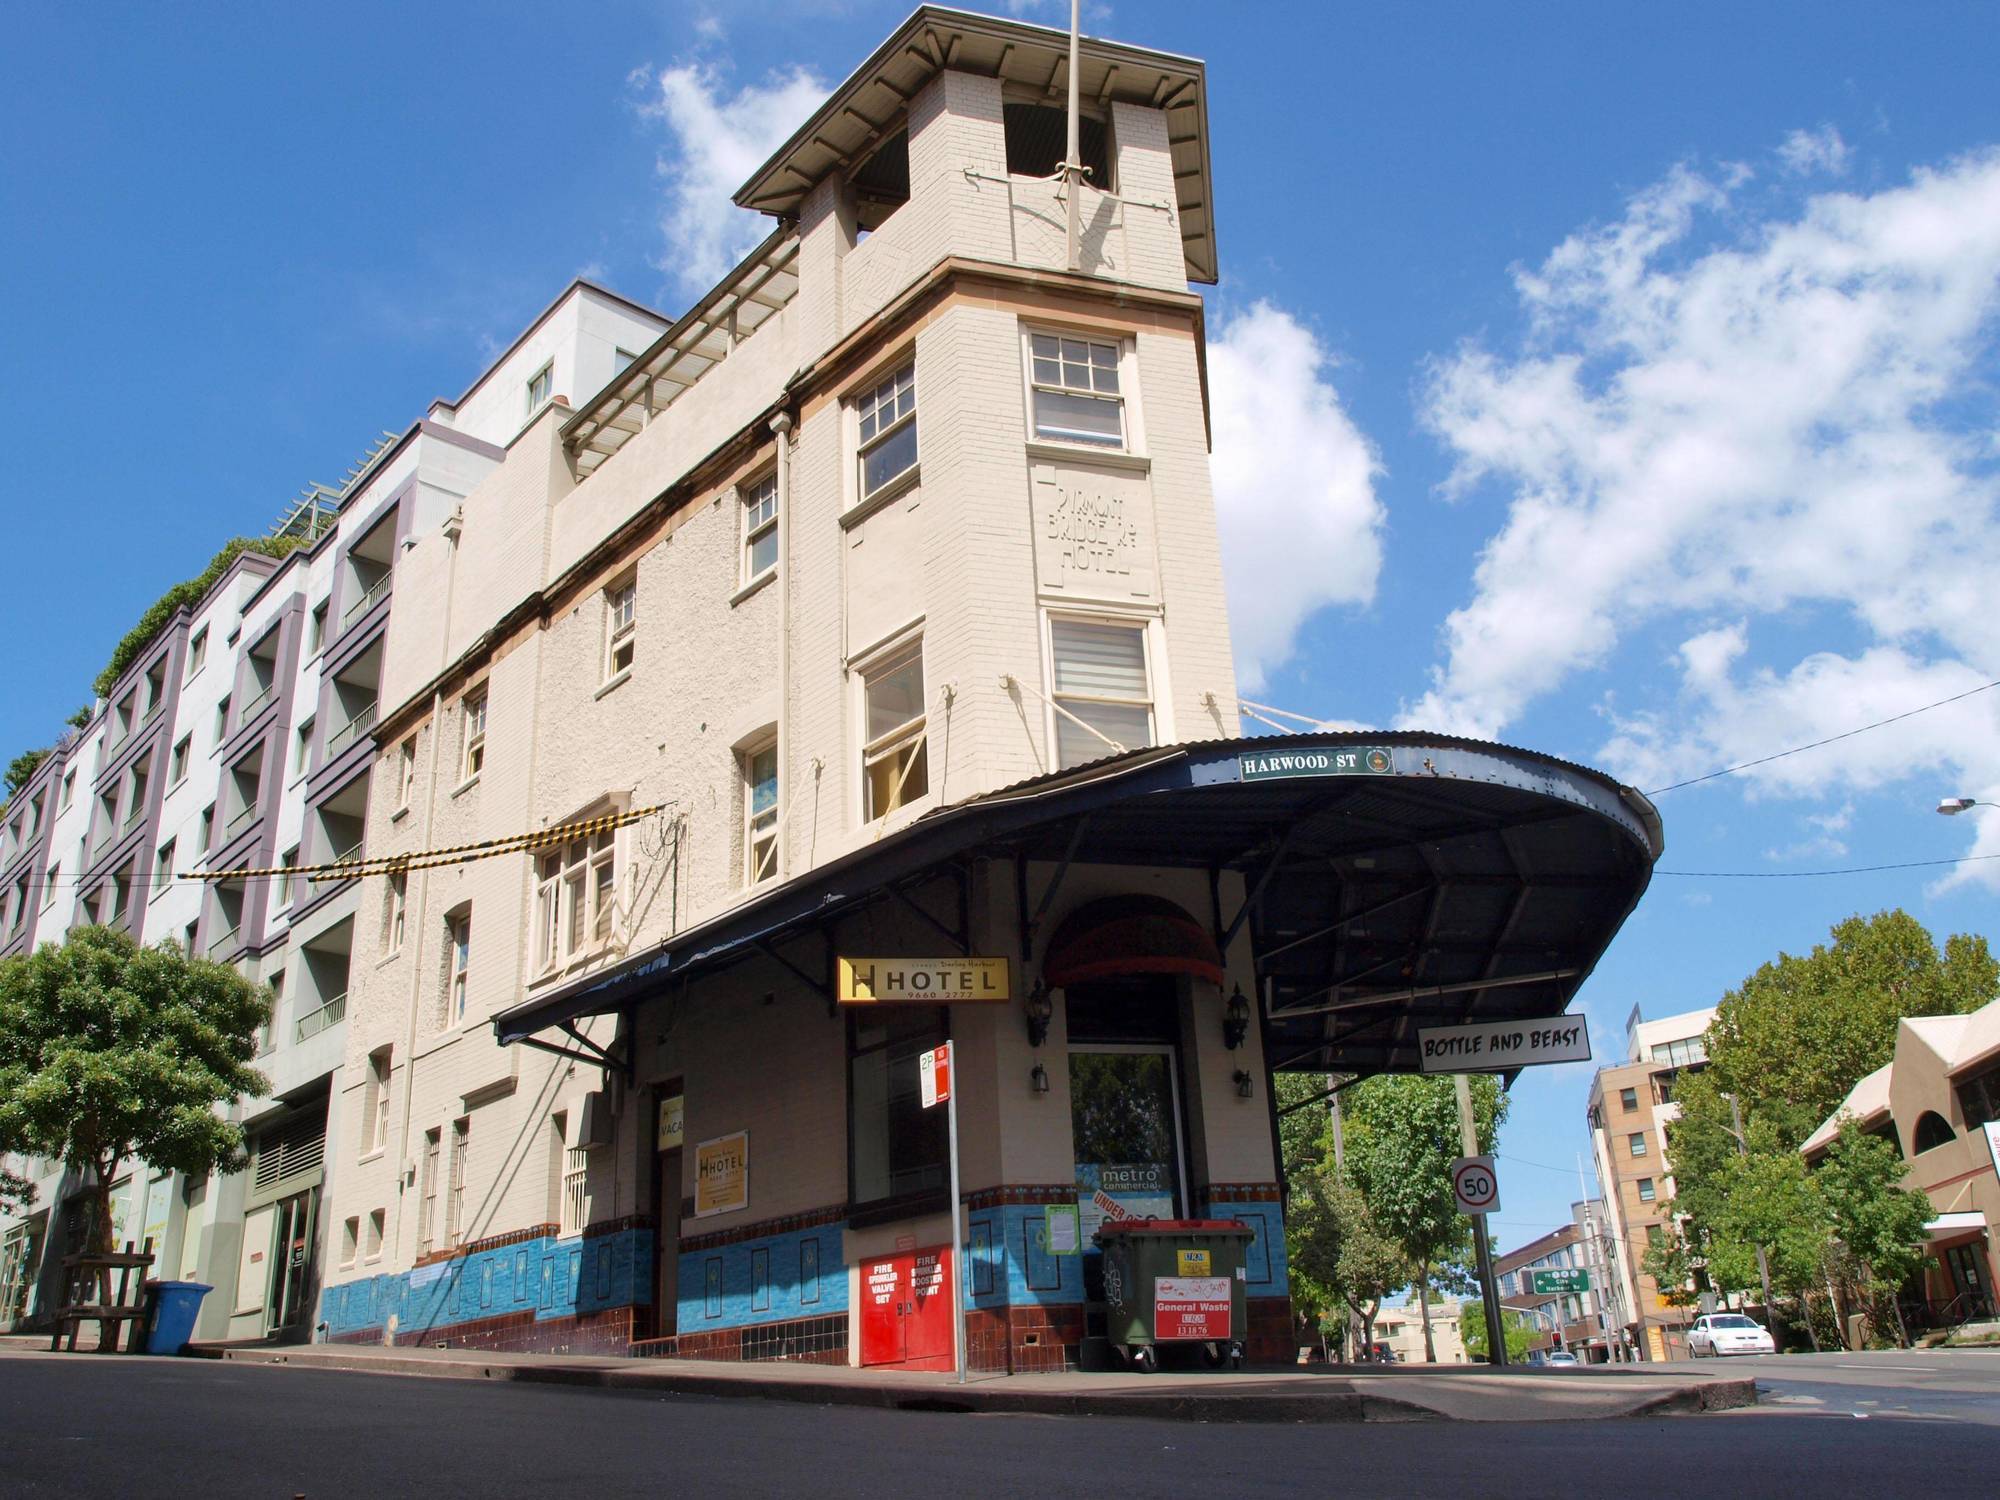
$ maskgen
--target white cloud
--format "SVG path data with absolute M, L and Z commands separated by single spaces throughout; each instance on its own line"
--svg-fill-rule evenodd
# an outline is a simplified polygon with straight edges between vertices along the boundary
M 667 248 L 658 265 L 691 294 L 704 293 L 771 230 L 769 218 L 734 207 L 731 195 L 825 99 L 829 87 L 807 68 L 795 66 L 729 94 L 720 69 L 707 63 L 689 60 L 664 70 L 653 81 L 658 93 L 644 105 L 644 113 L 663 122 L 672 138 L 657 163 L 667 186 L 667 202 L 661 225 Z
M 1299 628 L 1312 613 L 1331 604 L 1365 605 L 1373 599 L 1381 562 L 1382 507 L 1373 485 L 1381 466 L 1374 449 L 1343 408 L 1329 377 L 1336 361 L 1314 333 L 1283 309 L 1261 300 L 1243 313 L 1228 319 L 1209 346 L 1213 441 L 1212 468 L 1239 683 L 1251 693 L 1291 654 Z
M 1851 150 L 1834 127 L 1828 123 L 1816 131 L 1793 130 L 1776 150 L 1782 168 L 1791 175 L 1807 175 L 1821 171 L 1834 176 L 1845 175 L 1850 163 Z
M 1640 627 L 1679 632 L 1677 705 L 1650 713 L 1616 713 L 1606 760 L 1646 787 L 1884 718 L 1989 680 L 2000 657 L 2000 615 L 1990 600 L 2000 563 L 1993 379 L 2000 359 L 2000 150 L 1972 153 L 1876 194 L 1825 193 L 1772 220 L 1717 238 L 1743 174 L 1713 179 L 1682 168 L 1632 200 L 1620 221 L 1573 236 L 1515 282 L 1532 331 L 1514 354 L 1471 345 L 1433 367 L 1423 414 L 1456 458 L 1448 493 L 1460 497 L 1491 484 L 1510 494 L 1507 517 L 1478 562 L 1473 598 L 1449 617 L 1431 691 L 1406 711 L 1405 722 L 1491 735 L 1578 672 L 1605 665 Z M 1881 786 L 1920 771 L 1970 796 L 2000 784 L 2000 692 L 1748 773 L 1751 793 L 1816 796 Z M 1824 622 L 1852 647 L 1752 665 L 1757 621 Z M 2000 848 L 1999 823 L 1982 823 L 1977 853 Z

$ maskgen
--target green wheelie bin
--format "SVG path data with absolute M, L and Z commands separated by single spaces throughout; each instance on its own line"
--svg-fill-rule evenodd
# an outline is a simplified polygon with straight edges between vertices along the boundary
M 1255 1230 L 1238 1220 L 1124 1220 L 1104 1222 L 1095 1236 L 1102 1249 L 1107 1341 L 1124 1360 L 1145 1373 L 1157 1369 L 1162 1346 L 1196 1347 L 1210 1366 L 1240 1368 L 1246 1334 L 1246 1258 Z

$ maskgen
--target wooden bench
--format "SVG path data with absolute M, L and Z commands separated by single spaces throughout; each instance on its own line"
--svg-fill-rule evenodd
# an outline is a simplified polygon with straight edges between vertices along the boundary
M 96 1352 L 117 1352 L 121 1333 L 127 1324 L 133 1325 L 126 1352 L 137 1352 L 142 1342 L 139 1327 L 146 1315 L 146 1273 L 153 1264 L 149 1238 L 143 1251 L 134 1251 L 129 1240 L 123 1253 L 99 1254 L 78 1253 L 63 1257 L 64 1297 L 56 1315 L 50 1350 L 63 1350 L 66 1337 L 68 1352 L 75 1352 L 81 1323 L 97 1321 L 101 1337 Z M 111 1286 L 114 1271 L 118 1279 L 115 1294 Z

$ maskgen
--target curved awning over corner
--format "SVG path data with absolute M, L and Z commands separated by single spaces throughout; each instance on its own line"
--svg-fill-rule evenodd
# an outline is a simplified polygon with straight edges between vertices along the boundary
M 810 930 L 835 944 L 846 916 L 980 859 L 1009 859 L 1042 870 L 1022 907 L 1031 916 L 1043 905 L 1050 869 L 1082 864 L 1206 869 L 1214 899 L 1204 918 L 1220 953 L 1246 931 L 1252 939 L 1271 1066 L 1310 1072 L 1415 1070 L 1418 1027 L 1561 1014 L 1645 889 L 1664 843 L 1658 814 L 1642 795 L 1592 770 L 1533 752 L 1444 735 L 1342 733 L 1210 742 L 1130 752 L 943 808 L 875 844 L 801 875 L 608 971 L 494 1017 L 503 1044 L 588 1015 L 629 1009 L 677 982 L 764 953 Z M 822 944 L 798 945 L 800 971 L 823 964 Z M 1224 897 L 1224 872 L 1240 874 L 1244 898 Z M 1046 931 L 1026 933 L 1038 954 L 1049 951 Z

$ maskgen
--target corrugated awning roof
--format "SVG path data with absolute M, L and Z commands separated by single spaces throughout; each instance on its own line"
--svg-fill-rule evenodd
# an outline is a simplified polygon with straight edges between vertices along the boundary
M 1272 1066 L 1306 1072 L 1415 1070 L 1417 1027 L 1560 1014 L 1644 890 L 1664 844 L 1657 815 L 1643 796 L 1594 772 L 1529 752 L 1454 737 L 1399 733 L 1228 740 L 1132 752 L 943 808 L 875 844 L 799 876 L 610 970 L 498 1014 L 493 1024 L 503 1044 L 582 1017 L 630 1008 L 675 982 L 763 953 L 805 931 L 835 943 L 844 916 L 981 858 L 1240 872 L 1249 898 L 1241 908 L 1193 914 L 1215 926 L 1221 945 L 1246 925 L 1253 937 Z M 1338 755 L 1385 751 L 1387 771 L 1338 770 Z
M 1068 86 L 1068 31 L 933 6 L 922 6 L 864 62 L 735 194 L 738 206 L 794 220 L 808 191 L 830 172 L 857 167 L 894 128 L 911 98 L 940 71 L 953 70 L 989 76 L 1065 106 Z M 1207 129 L 1205 67 L 1199 60 L 1085 36 L 1079 44 L 1080 97 L 1101 107 L 1115 101 L 1162 109 L 1167 116 L 1176 188 L 1175 207 L 1190 281 L 1213 284 L 1218 278 Z

